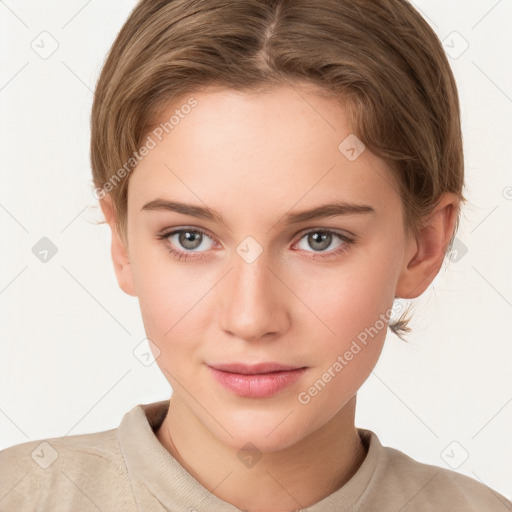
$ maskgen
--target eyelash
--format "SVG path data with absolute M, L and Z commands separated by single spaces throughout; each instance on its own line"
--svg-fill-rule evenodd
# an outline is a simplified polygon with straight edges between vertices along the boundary
M 171 247 L 168 240 L 171 236 L 179 233 L 186 232 L 199 233 L 211 239 L 213 238 L 208 233 L 201 229 L 197 228 L 182 228 L 159 234 L 157 237 L 165 248 L 175 259 L 187 261 L 190 260 L 200 260 L 204 258 L 203 253 L 199 252 L 196 254 L 201 254 L 200 256 L 196 256 L 193 251 L 179 251 Z M 321 260 L 334 257 L 346 252 L 354 242 L 356 241 L 336 231 L 328 229 L 311 229 L 301 234 L 299 241 L 306 236 L 312 233 L 332 234 L 338 237 L 344 242 L 341 246 L 325 255 L 320 253 L 313 253 L 312 259 L 321 259 Z

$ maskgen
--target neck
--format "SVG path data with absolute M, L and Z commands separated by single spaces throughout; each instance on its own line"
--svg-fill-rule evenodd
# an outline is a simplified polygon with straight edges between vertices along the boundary
M 202 425 L 182 401 L 173 394 L 166 417 L 156 433 L 158 439 L 174 458 L 204 487 L 221 499 L 243 510 L 273 512 L 291 511 L 311 506 L 339 489 L 356 473 L 367 453 L 354 425 L 356 395 L 351 399 L 327 424 L 288 448 L 275 452 L 262 454 L 261 459 L 253 466 L 244 468 L 237 457 L 238 450 L 221 442 Z

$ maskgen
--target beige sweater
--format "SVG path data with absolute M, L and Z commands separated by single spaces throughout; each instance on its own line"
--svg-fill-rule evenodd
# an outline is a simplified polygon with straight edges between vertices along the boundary
M 124 416 L 118 428 L 101 432 L 26 442 L 0 451 L 0 512 L 45 511 L 101 512 L 162 511 L 185 512 L 234 512 L 240 510 L 217 497 L 204 487 L 178 463 L 160 443 L 154 433 L 164 419 L 169 404 L 169 400 L 136 406 Z M 478 481 L 446 469 L 417 462 L 396 449 L 382 446 L 374 432 L 364 429 L 358 429 L 361 438 L 368 446 L 367 456 L 357 472 L 346 484 L 332 494 L 306 509 L 310 512 L 409 512 L 413 511 L 488 512 L 512 512 L 512 502 Z

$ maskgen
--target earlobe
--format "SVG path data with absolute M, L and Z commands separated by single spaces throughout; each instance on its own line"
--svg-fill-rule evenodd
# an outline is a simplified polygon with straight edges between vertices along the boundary
M 451 193 L 446 193 L 441 199 L 437 207 L 422 224 L 417 237 L 408 241 L 403 268 L 398 280 L 395 294 L 397 297 L 410 299 L 418 297 L 427 289 L 438 273 L 444 260 L 447 248 L 454 231 L 458 206 L 458 197 Z
M 111 245 L 111 253 L 114 269 L 119 286 L 126 293 L 132 296 L 136 296 L 131 265 L 127 248 L 123 240 L 118 231 L 115 213 L 110 196 L 107 194 L 104 198 L 100 200 L 100 205 L 106 220 L 111 229 L 112 240 Z

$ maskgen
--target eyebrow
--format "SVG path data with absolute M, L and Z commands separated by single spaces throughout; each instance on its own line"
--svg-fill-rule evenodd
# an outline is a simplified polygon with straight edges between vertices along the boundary
M 303 211 L 285 214 L 283 222 L 289 225 L 322 218 L 354 214 L 366 214 L 370 213 L 376 216 L 376 210 L 369 205 L 349 203 L 342 201 L 338 201 L 332 203 L 326 204 Z M 210 208 L 162 199 L 156 199 L 147 203 L 142 207 L 141 211 L 169 211 L 221 223 L 226 225 L 222 215 Z

